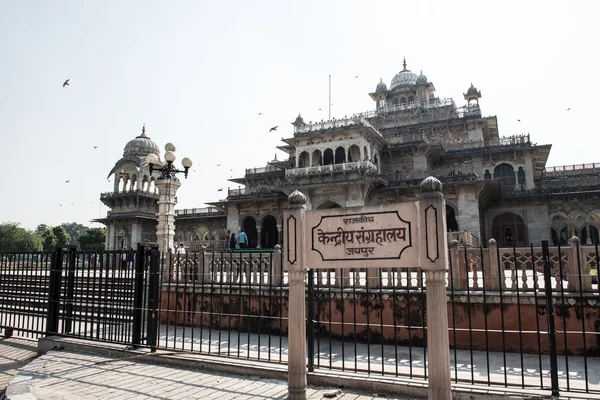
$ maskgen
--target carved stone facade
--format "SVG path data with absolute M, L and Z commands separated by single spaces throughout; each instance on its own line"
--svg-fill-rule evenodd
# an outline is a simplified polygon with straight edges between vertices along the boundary
M 243 177 L 232 179 L 240 188 L 228 190 L 227 197 L 202 209 L 177 210 L 176 219 L 176 240 L 188 243 L 209 240 L 223 241 L 227 229 L 236 234 L 244 228 L 253 247 L 271 247 L 282 242 L 282 217 L 287 195 L 296 189 L 306 195 L 306 209 L 341 208 L 380 205 L 419 199 L 418 184 L 431 174 L 443 182 L 449 230 L 462 232 L 467 231 L 483 243 L 494 237 L 499 246 L 539 245 L 541 240 L 566 244 L 573 235 L 580 236 L 584 244 L 597 241 L 600 221 L 600 165 L 590 164 L 555 167 L 546 167 L 551 145 L 533 143 L 529 135 L 500 136 L 496 116 L 483 117 L 480 106 L 481 92 L 471 84 L 464 95 L 465 106 L 457 106 L 452 98 L 437 98 L 435 86 L 425 76 L 412 73 L 406 66 L 392 78 L 390 89 L 382 80 L 369 95 L 374 101 L 376 109 L 339 119 L 306 123 L 299 114 L 293 123 L 293 134 L 277 147 L 289 156 L 284 160 L 274 159 L 262 167 L 248 168 Z M 124 155 L 111 172 L 115 180 L 115 192 L 102 195 L 102 200 L 112 209 L 108 216 L 100 221 L 110 226 L 106 248 L 118 248 L 123 237 L 134 245 L 136 239 L 153 240 L 152 234 L 147 232 L 156 209 L 155 178 L 146 173 L 143 157 L 159 148 L 143 134 L 128 143 Z

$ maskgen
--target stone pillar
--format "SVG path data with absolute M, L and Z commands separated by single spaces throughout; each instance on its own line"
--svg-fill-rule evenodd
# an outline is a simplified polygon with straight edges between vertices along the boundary
M 532 190 L 535 188 L 534 179 L 533 163 L 531 154 L 527 153 L 525 156 L 525 164 L 524 168 L 525 178 L 525 188 L 528 190 Z
M 458 223 L 459 229 L 468 231 L 480 240 L 481 240 L 481 235 L 480 218 L 478 194 L 480 190 L 479 185 L 474 185 L 462 185 L 458 187 L 457 194 L 458 199 L 457 206 L 458 215 L 456 217 Z
M 107 233 L 106 231 L 107 239 L 107 250 L 115 250 L 115 236 L 116 228 L 114 224 L 110 224 L 112 225 L 107 226 Z
M 261 241 L 262 231 L 261 227 L 258 227 L 256 228 L 257 232 L 257 248 L 261 249 L 259 248 L 263 247 L 261 245 Z
M 140 223 L 138 222 L 134 222 L 133 224 L 132 222 L 130 245 L 132 248 L 136 249 L 138 244 L 142 241 L 142 227 Z
M 428 400 L 452 400 L 451 392 L 450 359 L 448 327 L 448 315 L 446 299 L 446 273 L 448 269 L 448 247 L 446 231 L 445 206 L 445 201 L 442 194 L 442 183 L 434 177 L 428 177 L 421 183 L 420 218 L 420 229 L 421 267 L 426 273 L 426 297 L 428 364 L 429 383 L 428 394 Z
M 283 242 L 283 229 L 282 225 L 277 225 L 278 235 L 278 244 L 282 244 Z
M 285 250 L 284 254 L 285 258 L 284 263 L 287 267 L 289 284 L 289 300 L 288 307 L 289 311 L 288 330 L 288 400 L 305 400 L 307 383 L 306 368 L 306 327 L 305 304 L 305 246 L 303 242 L 303 237 L 305 229 L 305 209 L 306 197 L 296 189 L 288 198 L 288 208 L 284 213 L 284 220 L 286 239 L 284 244 Z
M 568 289 L 570 292 L 589 291 L 592 289 L 591 282 L 591 277 L 589 272 L 589 268 L 586 264 L 586 260 L 580 245 L 580 239 L 576 236 L 571 237 L 571 248 L 569 254 L 568 269 L 567 273 Z
M 170 258 L 168 252 L 174 250 L 175 222 L 175 214 L 174 209 L 176 205 L 176 193 L 181 184 L 179 180 L 171 179 L 159 179 L 155 182 L 159 192 L 158 209 L 157 240 L 160 252 L 164 253 L 163 278 L 167 278 L 170 271 Z
M 504 268 L 499 269 L 498 251 L 497 244 L 496 240 L 492 238 L 488 242 L 489 246 L 487 250 L 488 260 L 484 267 L 486 269 L 485 273 L 486 281 L 483 282 L 485 288 L 489 290 L 499 290 L 500 288 L 504 289 L 506 288 L 505 281 L 505 275 Z

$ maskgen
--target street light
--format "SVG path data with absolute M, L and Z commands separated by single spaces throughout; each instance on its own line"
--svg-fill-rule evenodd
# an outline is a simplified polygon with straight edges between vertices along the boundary
M 176 156 L 174 152 L 176 148 L 172 143 L 168 143 L 165 147 L 166 152 L 165 152 L 164 156 L 166 164 L 160 167 L 159 160 L 155 154 L 151 153 L 147 155 L 146 160 L 149 166 L 149 171 L 151 175 L 155 170 L 160 172 L 162 174 L 156 179 L 161 180 L 169 179 L 178 180 L 176 173 L 184 173 L 184 177 L 187 178 L 189 170 L 193 164 L 191 160 L 187 157 L 183 158 L 182 163 L 184 170 L 179 170 L 175 168 L 173 164 L 176 159 Z M 159 167 L 155 167 L 155 165 L 159 165 Z
M 189 158 L 183 158 L 182 162 L 183 170 L 178 170 L 173 164 L 176 159 L 175 151 L 176 149 L 172 143 L 168 143 L 165 147 L 164 158 L 166 162 L 162 166 L 156 154 L 150 154 L 146 155 L 146 161 L 149 167 L 150 176 L 155 171 L 161 172 L 156 181 L 156 185 L 159 194 L 158 205 L 157 238 L 159 249 L 163 252 L 170 252 L 172 248 L 175 234 L 175 214 L 174 209 L 177 203 L 177 199 L 176 195 L 181 183 L 177 177 L 177 173 L 184 173 L 186 180 L 189 170 L 193 164 Z M 170 268 L 170 258 L 168 255 L 165 264 L 165 272 L 169 274 Z

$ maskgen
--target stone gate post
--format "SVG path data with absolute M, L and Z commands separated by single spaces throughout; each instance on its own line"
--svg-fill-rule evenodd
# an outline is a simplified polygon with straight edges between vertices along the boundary
M 428 367 L 429 381 L 428 400 L 451 400 L 450 356 L 446 296 L 446 274 L 448 270 L 448 247 L 446 231 L 445 202 L 442 193 L 442 183 L 434 177 L 427 177 L 421 184 L 420 214 L 421 236 L 420 242 L 421 266 L 426 273 L 426 296 Z
M 306 273 L 305 262 L 305 246 L 303 242 L 305 226 L 305 209 L 306 197 L 300 192 L 296 190 L 288 196 L 288 209 L 284 211 L 284 247 L 285 251 L 284 258 L 284 263 L 288 272 L 289 293 L 288 308 L 289 312 L 288 319 L 288 400 L 305 400 L 307 381 L 306 356 L 305 277 Z

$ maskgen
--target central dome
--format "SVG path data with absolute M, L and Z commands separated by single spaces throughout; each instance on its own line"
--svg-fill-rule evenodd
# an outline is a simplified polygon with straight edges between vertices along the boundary
M 124 149 L 123 157 L 124 156 L 132 155 L 140 157 L 145 157 L 149 154 L 156 154 L 160 159 L 160 152 L 159 148 L 145 133 L 145 125 L 142 130 L 142 134 L 138 136 L 134 139 L 128 142 Z
M 392 90 L 397 87 L 403 86 L 416 85 L 418 76 L 406 68 L 406 60 L 404 59 L 403 65 L 404 69 L 397 74 L 391 81 L 390 90 Z

